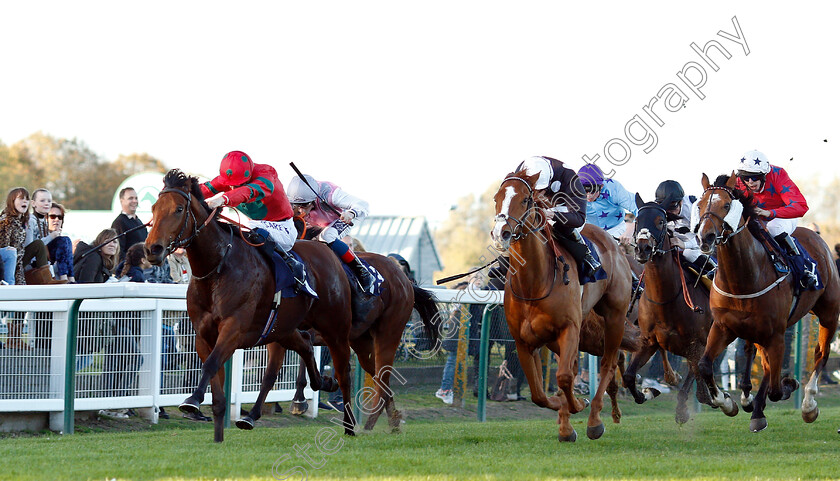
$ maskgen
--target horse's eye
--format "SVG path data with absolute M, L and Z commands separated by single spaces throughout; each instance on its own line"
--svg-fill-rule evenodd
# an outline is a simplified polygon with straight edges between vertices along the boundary
M 726 210 L 729 210 L 731 207 L 731 203 L 727 203 L 724 205 L 724 209 Z
M 184 207 L 182 206 L 178 206 L 176 209 L 175 213 L 178 214 L 182 213 L 184 211 Z

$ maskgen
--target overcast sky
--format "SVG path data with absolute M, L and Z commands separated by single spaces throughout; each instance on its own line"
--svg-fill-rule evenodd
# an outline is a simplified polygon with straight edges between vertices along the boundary
M 551 155 L 578 169 L 584 155 L 600 155 L 598 163 L 630 189 L 649 199 L 660 180 L 677 179 L 690 192 L 700 192 L 699 175 L 727 173 L 744 151 L 758 148 L 796 177 L 837 174 L 838 136 L 837 50 L 840 45 L 840 8 L 833 2 L 766 3 L 696 2 L 679 7 L 673 2 L 459 2 L 453 0 L 414 2 L 15 2 L 1 7 L 0 48 L 5 72 L 0 81 L 0 140 L 9 145 L 37 131 L 82 140 L 106 158 L 144 151 L 172 167 L 207 176 L 216 175 L 219 161 L 228 150 L 244 150 L 257 162 L 273 164 L 285 185 L 293 175 L 289 161 L 319 179 L 332 181 L 370 202 L 372 214 L 426 215 L 432 221 L 444 219 L 459 196 L 483 191 L 530 155 Z M 656 135 L 657 144 L 634 145 L 629 137 L 644 138 L 639 122 L 626 133 L 625 127 L 637 114 Z M 717 72 L 689 46 L 694 42 L 701 49 L 715 39 L 731 56 L 729 60 L 713 46 L 708 54 Z M 616 162 L 626 156 L 623 144 L 630 148 L 630 158 L 615 168 L 605 157 L 605 146 L 614 138 L 610 152 Z M 679 97 L 670 83 L 688 99 L 683 108 L 665 109 L 666 96 L 679 108 Z

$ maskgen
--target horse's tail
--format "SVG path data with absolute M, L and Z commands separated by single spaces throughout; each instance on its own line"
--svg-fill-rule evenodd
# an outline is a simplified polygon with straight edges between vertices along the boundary
M 438 324 L 442 318 L 437 305 L 431 293 L 417 285 L 413 285 L 414 297 L 414 307 L 419 313 L 424 325 L 427 334 L 434 345 L 439 338 L 439 333 Z
M 631 352 L 638 352 L 641 348 L 641 333 L 639 327 L 629 322 L 625 322 L 625 327 L 623 336 L 621 341 L 620 348 L 621 349 Z

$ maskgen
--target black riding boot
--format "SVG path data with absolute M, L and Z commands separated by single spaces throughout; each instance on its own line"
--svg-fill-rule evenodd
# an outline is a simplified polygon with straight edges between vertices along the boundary
M 778 234 L 774 239 L 779 243 L 779 245 L 785 249 L 788 256 L 791 257 L 799 257 L 802 255 L 791 236 L 786 233 Z M 801 286 L 805 289 L 811 289 L 816 286 L 818 279 L 813 269 L 808 269 L 807 265 L 802 278 L 800 281 Z
M 702 254 L 692 263 L 695 266 L 698 272 L 701 275 L 711 280 L 713 279 L 717 266 L 716 262 L 710 257 L 706 255 Z
M 374 280 L 370 272 L 362 263 L 358 257 L 354 257 L 352 261 L 348 263 L 351 268 L 358 279 L 362 289 L 365 294 L 371 295 L 373 294 Z
M 279 247 L 280 246 L 274 245 L 274 251 L 278 253 L 283 260 L 290 269 L 293 276 L 296 282 L 295 291 L 298 292 L 309 289 L 304 289 L 305 283 L 305 267 L 303 263 L 299 261 L 290 254 Z
M 583 257 L 583 262 L 587 271 L 589 275 L 594 276 L 597 271 L 601 268 L 601 263 L 595 259 L 580 233 L 576 230 L 572 230 L 572 235 L 576 241 L 584 247 L 586 251 Z

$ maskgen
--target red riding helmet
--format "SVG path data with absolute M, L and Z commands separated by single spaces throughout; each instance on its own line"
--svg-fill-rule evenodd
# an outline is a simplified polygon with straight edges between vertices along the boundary
M 253 173 L 254 164 L 248 155 L 241 151 L 231 151 L 225 155 L 220 166 L 220 174 L 222 183 L 232 187 L 242 185 L 249 181 Z

